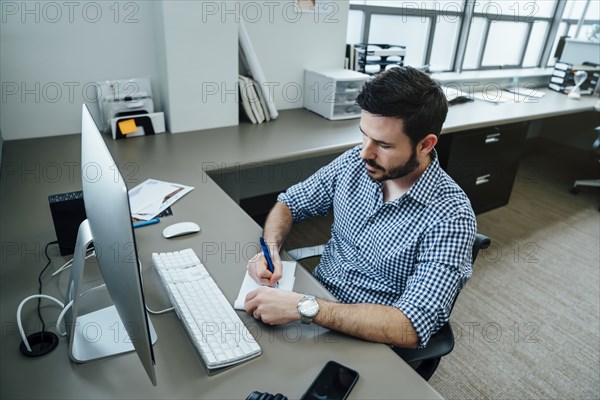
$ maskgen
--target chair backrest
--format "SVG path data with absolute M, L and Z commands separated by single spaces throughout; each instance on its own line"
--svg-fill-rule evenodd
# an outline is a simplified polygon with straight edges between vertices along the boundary
M 489 247 L 491 243 L 491 239 L 484 235 L 476 232 L 474 243 L 472 249 L 472 263 L 474 264 L 480 250 L 485 249 Z M 452 312 L 454 306 L 460 292 L 457 293 L 454 299 L 451 307 L 450 312 Z

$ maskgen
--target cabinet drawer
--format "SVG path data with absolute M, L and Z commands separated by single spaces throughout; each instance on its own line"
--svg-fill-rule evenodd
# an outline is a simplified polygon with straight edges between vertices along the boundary
M 506 126 L 498 126 L 476 130 L 468 131 L 454 134 L 451 141 L 450 152 L 448 160 L 448 170 L 449 172 L 461 164 L 468 163 L 473 164 L 489 162 L 504 162 L 506 161 L 515 162 L 519 159 L 526 135 L 527 131 L 527 123 L 520 123 Z
M 457 184 L 465 191 L 471 202 L 474 212 L 478 214 L 507 204 L 509 200 L 516 174 L 516 167 L 512 167 L 508 165 L 504 165 L 497 168 L 494 167 L 479 171 L 473 170 L 461 178 L 456 180 Z
M 508 157 L 505 159 L 493 159 L 491 158 L 483 160 L 452 160 L 447 169 L 448 174 L 458 183 L 461 182 L 481 182 L 484 177 L 489 175 L 495 178 L 493 180 L 502 179 L 512 180 L 515 176 L 518 168 L 518 159 L 513 159 Z
M 449 175 L 461 186 L 471 201 L 474 210 L 476 214 L 502 206 L 508 203 L 517 171 L 519 159 L 523 148 L 527 132 L 527 123 L 513 124 L 479 129 L 452 134 L 439 142 L 440 161 Z

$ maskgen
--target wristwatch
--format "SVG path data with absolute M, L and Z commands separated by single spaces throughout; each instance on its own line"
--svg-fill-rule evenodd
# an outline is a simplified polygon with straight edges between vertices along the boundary
M 312 323 L 314 319 L 320 311 L 319 305 L 315 296 L 306 294 L 300 300 L 297 304 L 297 309 L 299 314 L 301 318 L 301 323 L 306 324 Z

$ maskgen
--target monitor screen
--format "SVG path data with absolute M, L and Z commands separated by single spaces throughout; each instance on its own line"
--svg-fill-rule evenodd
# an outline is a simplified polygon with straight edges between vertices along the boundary
M 82 148 L 81 157 L 83 192 L 86 214 L 98 264 L 108 292 L 120 319 L 129 336 L 128 340 L 133 346 L 153 384 L 156 385 L 155 364 L 149 321 L 145 308 L 145 303 L 138 261 L 137 249 L 132 226 L 127 187 L 87 107 L 83 104 L 82 119 Z

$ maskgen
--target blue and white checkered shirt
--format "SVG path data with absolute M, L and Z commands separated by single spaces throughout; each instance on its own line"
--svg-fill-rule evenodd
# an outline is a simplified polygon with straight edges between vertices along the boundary
M 331 232 L 331 238 L 313 275 L 340 301 L 346 303 L 373 303 L 397 307 L 409 318 L 420 340 L 420 347 L 425 346 L 430 337 L 447 322 L 454 298 L 472 274 L 472 248 L 476 231 L 476 220 L 468 198 L 462 190 L 440 167 L 435 150 L 431 153 L 432 161 L 424 173 L 404 195 L 394 201 L 384 202 L 381 183 L 372 180 L 367 174 L 364 161 L 360 157 L 360 145 L 343 154 L 306 180 L 291 187 L 277 198 L 291 209 L 294 223 L 319 215 L 325 215 L 334 209 L 334 220 Z

